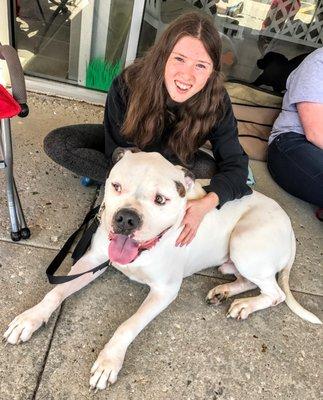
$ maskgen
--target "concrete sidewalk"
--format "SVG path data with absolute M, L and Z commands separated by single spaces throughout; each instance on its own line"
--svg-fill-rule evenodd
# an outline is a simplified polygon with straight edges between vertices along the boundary
M 118 326 L 138 308 L 148 292 L 148 288 L 130 281 L 116 270 L 110 269 L 101 278 L 66 301 L 54 314 L 47 325 L 38 331 L 29 342 L 16 346 L 0 344 L 0 400 L 18 399 L 55 400 L 105 399 L 118 400 L 173 400 L 177 399 L 206 400 L 236 400 L 271 399 L 315 400 L 320 398 L 319 359 L 321 352 L 321 328 L 305 322 L 293 314 L 284 303 L 276 307 L 258 312 L 242 323 L 224 317 L 228 304 L 217 307 L 208 306 L 203 299 L 210 288 L 226 280 L 212 268 L 185 280 L 177 300 L 142 332 L 130 347 L 117 383 L 106 390 L 95 394 L 89 391 L 90 370 L 99 352 Z M 78 225 L 97 198 L 96 188 L 83 188 L 76 176 L 53 163 L 43 152 L 42 141 L 47 132 L 59 126 L 78 123 L 100 123 L 103 118 L 103 108 L 77 102 L 29 94 L 30 116 L 24 120 L 16 118 L 12 121 L 16 180 L 22 203 L 32 235 L 29 240 L 16 243 L 10 241 L 4 177 L 0 183 L 0 297 L 2 308 L 0 318 L 2 334 L 6 329 L 7 324 L 18 314 L 37 303 L 51 288 L 45 276 L 45 268 L 69 235 Z M 251 162 L 257 184 L 256 189 L 276 199 L 290 215 L 296 233 L 298 248 L 297 256 L 291 275 L 291 288 L 298 301 L 322 319 L 322 285 L 323 223 L 315 219 L 313 207 L 286 194 L 271 180 L 264 163 Z M 61 270 L 66 273 L 71 264 L 69 259 Z

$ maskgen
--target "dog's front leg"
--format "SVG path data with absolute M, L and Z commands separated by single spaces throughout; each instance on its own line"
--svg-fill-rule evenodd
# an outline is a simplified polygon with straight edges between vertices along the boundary
M 152 320 L 172 302 L 177 296 L 181 284 L 170 287 L 152 287 L 149 294 L 136 313 L 121 325 L 116 331 L 110 340 L 105 346 L 99 355 L 91 370 L 90 387 L 93 389 L 105 389 L 107 385 L 115 383 L 119 372 L 122 366 L 126 351 L 128 347 L 135 338 L 145 327 Z
M 11 344 L 18 344 L 22 341 L 24 342 L 30 339 L 32 335 L 42 324 L 47 322 L 51 315 L 68 296 L 85 286 L 105 271 L 105 269 L 94 273 L 89 273 L 69 282 L 57 286 L 46 295 L 41 302 L 19 315 L 10 323 L 8 328 L 4 335 L 4 339 Z M 94 267 L 105 261 L 105 259 L 97 256 L 91 251 L 90 251 L 80 259 L 71 269 L 68 275 L 81 273 Z

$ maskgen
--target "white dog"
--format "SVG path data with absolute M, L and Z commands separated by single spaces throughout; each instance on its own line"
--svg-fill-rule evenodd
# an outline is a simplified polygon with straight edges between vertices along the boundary
M 176 298 L 183 278 L 208 267 L 220 265 L 220 272 L 236 275 L 236 281 L 217 286 L 207 294 L 207 302 L 215 304 L 235 295 L 259 287 L 261 292 L 258 296 L 234 300 L 226 316 L 238 319 L 246 319 L 252 312 L 279 304 L 285 300 L 290 308 L 301 317 L 313 323 L 321 323 L 318 318 L 301 307 L 292 296 L 288 284 L 289 273 L 295 257 L 295 239 L 289 218 L 276 202 L 257 192 L 243 198 L 226 203 L 220 210 L 214 209 L 205 216 L 193 241 L 188 246 L 176 247 L 175 243 L 180 233 L 187 199 L 195 199 L 206 195 L 201 186 L 186 174 L 182 168 L 174 166 L 157 153 L 133 153 L 127 150 L 113 168 L 106 183 L 104 202 L 106 206 L 102 212 L 100 225 L 93 238 L 90 250 L 72 267 L 70 274 L 76 274 L 90 269 L 110 258 L 114 266 L 132 279 L 150 286 L 151 291 L 136 313 L 121 325 L 100 353 L 91 371 L 90 386 L 94 389 L 102 389 L 116 381 L 128 347 L 143 328 Z M 63 300 L 98 277 L 103 271 L 94 274 L 90 273 L 64 284 L 56 286 L 40 303 L 15 318 L 4 335 L 7 342 L 14 344 L 28 340 L 37 329 L 47 320 Z M 284 292 L 278 285 L 274 276 L 280 271 L 280 282 Z

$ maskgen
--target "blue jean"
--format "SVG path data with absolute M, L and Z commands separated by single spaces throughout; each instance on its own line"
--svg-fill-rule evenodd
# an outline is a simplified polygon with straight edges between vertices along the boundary
M 323 208 L 323 150 L 314 145 L 307 140 L 305 136 L 294 132 L 286 132 L 275 138 L 273 142 L 269 145 L 268 152 L 268 159 L 267 163 L 269 172 L 278 185 L 291 194 L 303 200 Z

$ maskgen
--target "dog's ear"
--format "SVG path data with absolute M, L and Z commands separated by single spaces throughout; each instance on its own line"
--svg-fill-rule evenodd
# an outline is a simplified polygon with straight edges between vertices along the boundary
M 125 153 L 129 151 L 133 153 L 136 153 L 141 151 L 139 148 L 135 147 L 131 147 L 125 148 L 121 147 L 117 147 L 114 151 L 112 155 L 112 161 L 113 165 L 117 163 L 125 154 Z
M 186 190 L 188 190 L 193 186 L 195 181 L 195 177 L 193 173 L 189 170 L 186 168 L 182 166 L 180 166 L 180 169 L 183 171 L 185 180 Z
M 180 197 L 185 197 L 186 193 L 186 190 L 184 186 L 181 182 L 177 181 L 174 181 L 175 183 L 176 188 L 178 193 Z

